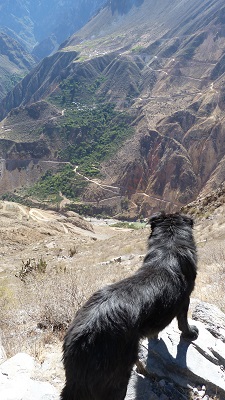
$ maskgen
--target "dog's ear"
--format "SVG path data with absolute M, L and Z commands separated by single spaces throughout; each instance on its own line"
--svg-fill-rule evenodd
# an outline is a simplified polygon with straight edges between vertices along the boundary
M 158 212 L 160 213 L 156 213 L 151 216 L 149 220 L 149 223 L 151 227 L 151 230 L 153 230 L 157 224 L 158 222 L 163 220 L 165 215 L 165 212 Z

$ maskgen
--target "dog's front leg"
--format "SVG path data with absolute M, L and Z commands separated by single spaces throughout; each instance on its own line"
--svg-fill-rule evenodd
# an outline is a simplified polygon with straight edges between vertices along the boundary
M 187 315 L 188 315 L 188 311 L 190 299 L 188 298 L 187 298 L 181 310 L 177 316 L 178 324 L 179 329 L 182 331 L 182 337 L 187 338 L 191 340 L 193 340 L 197 339 L 198 335 L 199 332 L 197 327 L 194 325 L 189 325 Z

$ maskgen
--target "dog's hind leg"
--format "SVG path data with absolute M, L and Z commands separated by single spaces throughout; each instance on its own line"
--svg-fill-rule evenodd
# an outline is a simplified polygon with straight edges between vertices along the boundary
M 85 388 L 79 387 L 75 387 L 72 383 L 71 387 L 70 385 L 65 385 L 62 391 L 60 396 L 60 400 L 95 400 L 95 397 L 90 393 L 86 390 L 86 386 Z
M 60 396 L 60 400 L 73 400 L 73 395 L 67 386 L 64 386 L 63 390 L 62 391 Z
M 131 373 L 132 372 L 128 370 L 126 374 L 124 371 L 121 371 L 121 377 L 118 377 L 118 374 L 116 380 L 114 376 L 114 379 L 109 386 L 105 387 L 104 393 L 102 393 L 103 395 L 100 400 L 124 400 L 126 396 L 128 383 L 130 378 Z
M 197 339 L 198 335 L 198 328 L 194 325 L 189 325 L 188 320 L 188 314 L 189 302 L 190 302 L 189 298 L 187 298 L 183 305 L 182 309 L 181 310 L 177 316 L 178 324 L 179 329 L 182 331 L 182 337 L 192 340 L 193 340 Z
M 125 386 L 125 387 L 117 389 L 110 391 L 111 392 L 107 394 L 107 397 L 103 397 L 105 398 L 101 400 L 124 400 L 126 396 L 127 388 L 127 386 Z

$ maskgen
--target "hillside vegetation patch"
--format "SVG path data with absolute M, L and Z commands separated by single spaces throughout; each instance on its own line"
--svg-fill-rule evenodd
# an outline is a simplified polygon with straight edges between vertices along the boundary
M 100 176 L 100 168 L 101 162 L 111 157 L 127 138 L 132 135 L 133 130 L 129 123 L 131 118 L 126 113 L 122 113 L 115 110 L 113 105 L 109 104 L 104 105 L 86 109 L 78 109 L 74 108 L 65 111 L 65 117 L 59 125 L 60 135 L 65 145 L 59 152 L 58 156 L 58 160 L 69 163 L 63 169 L 56 174 L 48 170 L 38 182 L 25 192 L 30 196 L 34 196 L 43 200 L 49 198 L 54 202 L 58 202 L 60 200 L 58 196 L 59 192 L 71 199 L 79 199 L 84 189 L 87 185 L 87 181 L 81 176 L 96 177 Z M 77 165 L 80 175 L 75 174 L 74 169 Z

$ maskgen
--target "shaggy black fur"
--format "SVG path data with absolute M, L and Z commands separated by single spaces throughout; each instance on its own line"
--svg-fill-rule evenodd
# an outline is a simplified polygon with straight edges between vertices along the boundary
M 148 250 L 142 266 L 134 275 L 100 290 L 95 293 L 78 312 L 66 335 L 63 348 L 64 352 L 64 364 L 66 375 L 66 383 L 61 395 L 61 400 L 123 400 L 126 394 L 127 386 L 133 366 L 137 360 L 139 339 L 143 337 L 150 337 L 162 330 L 176 317 L 183 336 L 193 340 L 197 338 L 198 334 L 197 327 L 188 325 L 187 316 L 190 295 L 193 289 L 196 276 L 196 250 L 192 232 L 193 220 L 183 214 L 168 214 L 160 213 L 150 218 L 151 232 L 148 242 Z

